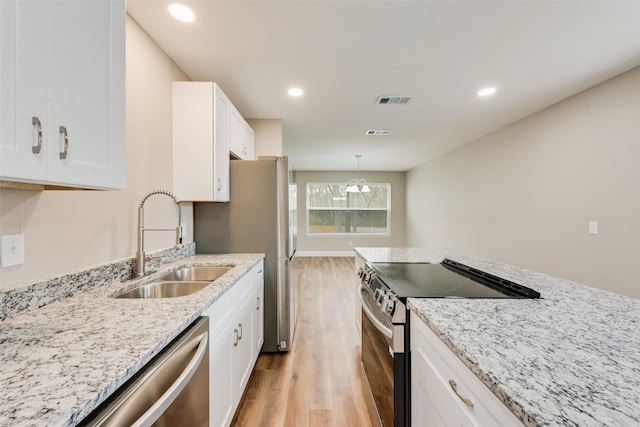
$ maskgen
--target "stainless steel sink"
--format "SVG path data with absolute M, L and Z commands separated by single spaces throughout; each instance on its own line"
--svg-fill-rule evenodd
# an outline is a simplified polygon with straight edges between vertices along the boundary
M 203 289 L 210 284 L 210 281 L 158 281 L 139 286 L 115 297 L 118 298 L 135 298 L 139 299 L 154 298 L 170 298 L 191 295 Z
M 181 268 L 166 274 L 156 281 L 140 286 L 118 295 L 114 298 L 134 298 L 138 299 L 157 298 L 170 298 L 191 295 L 203 289 L 215 280 L 233 268 L 233 266 L 192 266 Z
M 173 281 L 205 281 L 210 282 L 218 278 L 233 268 L 233 266 L 193 266 L 189 267 L 184 267 L 164 275 L 160 280 Z

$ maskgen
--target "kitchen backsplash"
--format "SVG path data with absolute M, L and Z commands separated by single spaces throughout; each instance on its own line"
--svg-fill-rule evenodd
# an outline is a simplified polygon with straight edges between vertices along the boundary
M 26 283 L 18 288 L 0 292 L 0 320 L 15 316 L 73 295 L 77 293 L 91 290 L 107 284 L 132 278 L 134 273 L 135 257 L 129 257 L 89 268 L 53 278 Z M 168 249 L 148 254 L 147 263 L 147 269 L 153 269 L 166 264 L 195 254 L 195 243 L 189 243 L 176 248 Z

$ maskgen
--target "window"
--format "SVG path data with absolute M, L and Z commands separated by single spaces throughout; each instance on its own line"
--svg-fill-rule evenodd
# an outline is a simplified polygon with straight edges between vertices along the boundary
M 371 191 L 367 193 L 346 193 L 346 184 L 328 183 L 307 183 L 307 227 L 308 233 L 318 235 L 345 234 L 390 235 L 390 213 L 391 187 L 389 183 L 368 183 Z

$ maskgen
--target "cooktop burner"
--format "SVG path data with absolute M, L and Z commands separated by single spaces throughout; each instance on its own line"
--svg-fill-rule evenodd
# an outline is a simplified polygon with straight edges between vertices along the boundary
M 446 258 L 441 264 L 420 263 L 370 263 L 376 273 L 376 277 L 383 281 L 400 298 L 416 297 L 435 298 L 539 298 L 541 294 L 531 289 Z

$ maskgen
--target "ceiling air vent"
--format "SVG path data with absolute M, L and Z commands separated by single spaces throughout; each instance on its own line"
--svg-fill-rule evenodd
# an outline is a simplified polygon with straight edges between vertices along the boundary
M 410 96 L 381 96 L 377 98 L 376 104 L 381 105 L 389 105 L 402 104 L 406 104 L 410 101 L 412 97 Z
M 392 131 L 389 129 L 370 129 L 365 132 L 365 135 L 370 136 L 381 136 L 390 135 Z

